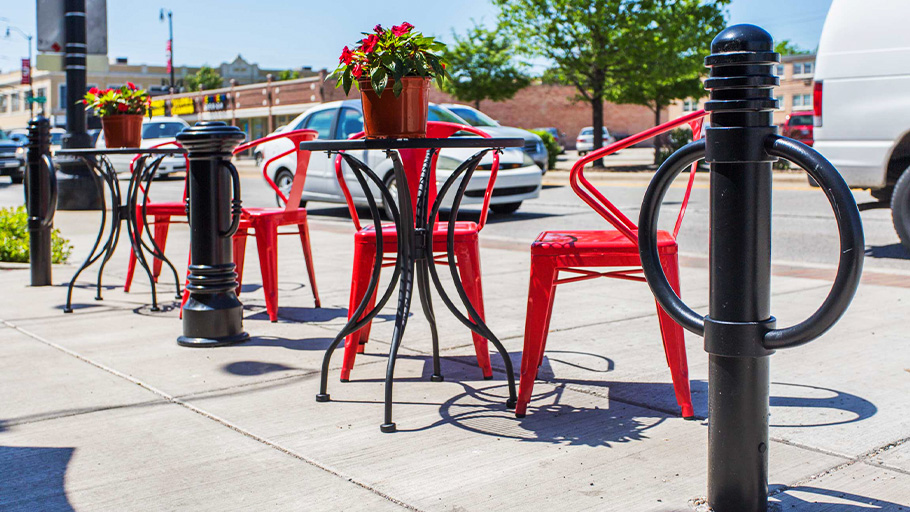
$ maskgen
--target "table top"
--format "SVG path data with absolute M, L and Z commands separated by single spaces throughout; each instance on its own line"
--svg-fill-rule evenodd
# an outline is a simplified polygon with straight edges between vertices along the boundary
M 164 155 L 179 154 L 185 154 L 186 150 L 182 148 L 173 147 L 171 148 L 92 148 L 62 149 L 54 152 L 55 155 L 86 156 L 132 154 Z
M 300 150 L 319 151 L 362 150 L 426 149 L 457 148 L 500 148 L 523 147 L 526 141 L 522 138 L 493 138 L 471 137 L 450 137 L 448 138 L 420 138 L 398 139 L 363 139 L 341 140 L 318 140 L 301 142 L 299 146 Z

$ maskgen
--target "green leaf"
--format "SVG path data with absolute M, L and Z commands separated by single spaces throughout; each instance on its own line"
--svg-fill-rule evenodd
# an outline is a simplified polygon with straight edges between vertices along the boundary
M 373 71 L 370 79 L 372 88 L 376 92 L 377 96 L 381 96 L 387 85 L 388 79 L 387 73 L 384 68 L 380 67 L 376 67 Z
M 343 89 L 346 95 L 348 95 L 350 91 L 353 79 L 351 71 L 346 69 L 342 75 L 340 82 L 341 86 Z
M 403 89 L 403 84 L 402 80 L 398 79 L 397 78 L 394 82 L 393 87 L 393 92 L 396 97 L 399 97 Z

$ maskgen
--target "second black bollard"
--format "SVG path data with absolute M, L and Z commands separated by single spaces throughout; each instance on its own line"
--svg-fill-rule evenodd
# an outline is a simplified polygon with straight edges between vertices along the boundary
M 54 165 L 50 157 L 50 131 L 49 120 L 41 115 L 30 120 L 28 127 L 28 139 L 26 163 L 25 190 L 26 205 L 28 213 L 29 251 L 31 286 L 48 286 L 52 284 L 52 231 L 57 199 L 57 185 Z
M 191 235 L 191 259 L 187 288 L 189 298 L 183 309 L 183 335 L 178 338 L 178 345 L 195 347 L 214 347 L 244 342 L 250 338 L 242 326 L 242 305 L 236 296 L 237 278 L 233 261 L 232 237 L 239 226 L 241 211 L 239 174 L 231 162 L 231 151 L 246 137 L 241 130 L 221 122 L 201 122 L 177 134 L 176 138 L 188 152 L 189 164 L 188 175 L 188 217 Z

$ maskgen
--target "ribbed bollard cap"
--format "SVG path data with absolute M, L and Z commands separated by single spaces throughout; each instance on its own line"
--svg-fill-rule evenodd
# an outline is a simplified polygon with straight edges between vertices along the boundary
M 236 146 L 246 138 L 245 133 L 237 127 L 229 125 L 221 121 L 204 121 L 182 131 L 176 135 L 177 141 L 184 146 L 191 157 L 196 153 L 225 153 L 229 155 Z
M 705 58 L 705 65 L 711 69 L 709 78 L 705 80 L 704 87 L 711 92 L 711 97 L 705 104 L 705 110 L 712 112 L 770 112 L 777 108 L 777 100 L 773 98 L 773 88 L 779 84 L 779 78 L 773 74 L 773 66 L 780 61 L 780 55 L 773 51 L 773 39 L 769 33 L 758 26 L 747 24 L 741 24 L 726 28 L 713 39 L 711 47 L 713 53 Z
M 767 31 L 755 25 L 747 24 L 740 24 L 731 26 L 722 31 L 712 40 L 711 49 L 712 53 L 745 52 L 767 52 L 773 50 L 773 38 Z

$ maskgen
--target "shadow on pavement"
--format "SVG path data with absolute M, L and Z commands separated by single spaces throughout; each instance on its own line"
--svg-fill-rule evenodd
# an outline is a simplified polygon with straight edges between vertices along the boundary
M 797 510 L 801 512 L 841 512 L 900 511 L 910 510 L 910 506 L 900 504 L 840 491 L 809 486 L 799 486 L 791 488 L 786 488 L 782 486 L 771 486 L 772 500 L 777 500 L 780 511 Z M 784 489 L 778 493 L 774 491 Z
M 0 486 L 0 509 L 7 511 L 74 511 L 67 498 L 64 485 L 66 469 L 76 449 L 70 448 L 20 447 L 0 446 L 0 474 L 4 483 Z
M 323 337 L 317 338 L 295 339 L 273 336 L 253 336 L 249 341 L 236 345 L 238 347 L 279 347 L 294 350 L 326 350 L 331 343 L 333 338 Z M 234 373 L 226 366 L 225 370 Z M 255 363 L 258 364 L 272 364 L 270 363 Z M 272 369 L 271 371 L 281 371 Z M 239 373 L 237 375 L 247 375 Z M 286 369 L 294 369 L 292 368 L 283 368 Z
M 828 388 L 806 385 L 775 382 L 773 386 L 774 390 L 769 402 L 772 409 L 772 421 L 770 426 L 775 427 L 801 428 L 840 425 L 861 421 L 873 416 L 879 411 L 875 405 L 862 397 Z M 804 423 L 803 418 L 790 424 L 782 424 L 774 420 L 786 415 L 779 410 L 774 411 L 775 408 L 825 409 L 852 413 L 854 417 L 846 419 L 831 418 L 827 421 L 816 423 Z M 823 396 L 780 396 L 781 386 L 795 388 L 798 393 L 818 395 L 819 390 Z
M 874 258 L 899 259 L 905 260 L 910 259 L 910 251 L 900 243 L 893 244 L 882 246 L 869 246 L 866 248 L 865 255 Z

